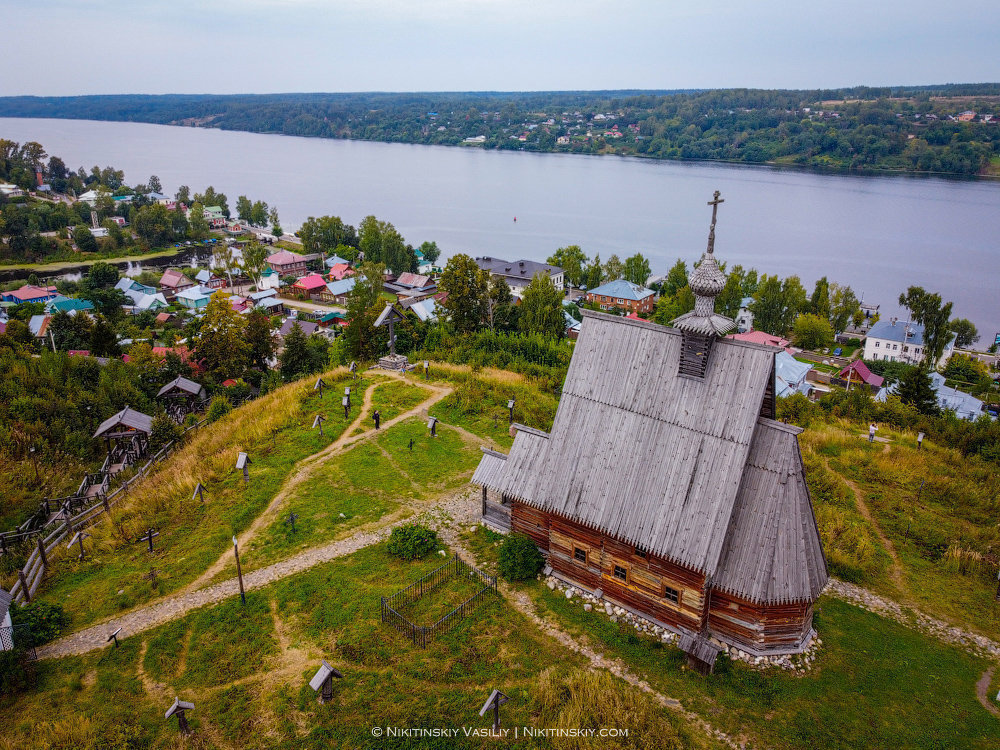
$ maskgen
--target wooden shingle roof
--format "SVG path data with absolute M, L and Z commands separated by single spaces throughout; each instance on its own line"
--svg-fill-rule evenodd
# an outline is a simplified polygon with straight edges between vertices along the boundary
M 163 386 L 157 393 L 157 398 L 174 391 L 181 391 L 193 395 L 204 395 L 204 388 L 198 383 L 182 376 L 179 376 Z
M 757 603 L 780 603 L 815 600 L 829 578 L 805 478 L 797 441 L 800 428 L 761 418 L 758 422 L 723 552 L 713 583 L 715 587 Z
M 94 438 L 102 437 L 106 433 L 110 433 L 115 426 L 122 425 L 133 430 L 150 434 L 152 429 L 152 417 L 132 409 L 126 406 L 124 409 L 102 422 L 94 434 Z
M 501 467 L 494 457 L 484 456 L 483 463 L 495 463 L 482 469 L 493 489 L 538 508 L 568 518 L 712 577 L 718 569 L 727 538 L 734 551 L 754 542 L 730 534 L 738 497 L 746 508 L 757 508 L 751 484 L 740 494 L 751 453 L 759 464 L 767 457 L 780 467 L 794 465 L 801 478 L 801 461 L 795 439 L 765 441 L 755 454 L 751 446 L 762 433 L 758 421 L 765 392 L 773 380 L 774 349 L 722 339 L 713 343 L 704 379 L 678 374 L 682 332 L 650 323 L 586 311 L 551 433 L 519 427 L 508 458 Z M 756 590 L 743 578 L 728 579 L 742 596 Z M 793 493 L 781 500 L 801 508 L 802 497 Z M 824 564 L 809 579 L 826 578 Z M 769 596 L 786 583 L 768 587 Z M 776 538 L 785 538 L 789 529 L 783 528 Z

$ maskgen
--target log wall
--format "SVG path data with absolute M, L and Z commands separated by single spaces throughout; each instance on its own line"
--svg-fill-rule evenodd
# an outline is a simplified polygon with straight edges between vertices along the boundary
M 511 527 L 513 532 L 527 534 L 548 556 L 548 562 L 554 571 L 590 590 L 602 589 L 608 597 L 666 624 L 696 632 L 707 624 L 709 632 L 727 642 L 757 651 L 787 651 L 798 648 L 812 628 L 812 604 L 808 602 L 782 605 L 758 605 L 718 591 L 707 593 L 705 575 L 650 554 L 642 555 L 635 547 L 575 522 L 512 500 L 511 504 Z M 678 602 L 674 603 L 665 596 L 666 586 L 678 591 Z M 627 581 L 615 576 L 615 566 L 627 570 Z M 576 559 L 576 549 L 583 553 L 585 560 Z
M 724 639 L 737 645 L 742 644 L 758 651 L 778 650 L 785 651 L 798 647 L 808 635 L 812 627 L 812 604 L 808 602 L 778 605 L 758 605 L 718 591 L 712 591 L 709 615 L 709 629 Z

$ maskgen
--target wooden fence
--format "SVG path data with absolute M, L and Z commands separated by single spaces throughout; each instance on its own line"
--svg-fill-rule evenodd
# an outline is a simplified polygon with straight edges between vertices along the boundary
M 462 561 L 456 553 L 452 560 L 431 572 L 406 588 L 389 597 L 381 597 L 381 621 L 390 625 L 409 639 L 415 645 L 425 648 L 429 639 L 448 630 L 479 608 L 496 600 L 499 595 L 496 578 Z M 454 609 L 429 626 L 416 625 L 402 613 L 405 608 L 450 580 L 460 576 L 467 576 L 479 584 L 478 590 Z
M 166 444 L 133 474 L 122 481 L 116 489 L 108 494 L 100 493 L 94 498 L 96 502 L 75 515 L 64 514 L 63 519 L 44 539 L 38 531 L 15 535 L 19 541 L 34 536 L 35 546 L 9 593 L 18 604 L 29 602 L 35 595 L 53 556 L 68 536 L 96 524 L 105 513 L 127 496 L 130 487 L 147 476 L 154 467 L 171 455 L 190 433 L 208 423 L 206 419 L 187 427 L 179 439 Z

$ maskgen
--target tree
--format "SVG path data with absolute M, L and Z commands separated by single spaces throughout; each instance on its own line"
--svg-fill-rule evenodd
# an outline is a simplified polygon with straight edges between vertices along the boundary
M 597 254 L 592 261 L 586 268 L 583 285 L 589 290 L 601 285 L 603 274 L 603 267 L 601 263 L 599 254 Z
M 225 273 L 229 279 L 230 285 L 232 287 L 232 275 L 234 271 L 239 271 L 240 266 L 236 259 L 231 246 L 225 242 L 216 243 L 213 249 L 213 259 L 215 267 Z
M 949 330 L 956 335 L 955 347 L 959 348 L 969 348 L 981 338 L 975 325 L 967 319 L 958 318 L 952 320 L 949 324 Z
M 239 219 L 244 221 L 251 222 L 253 203 L 244 195 L 240 195 L 235 203 L 237 214 Z
M 671 297 L 677 294 L 679 290 L 688 285 L 688 278 L 686 264 L 683 260 L 678 258 L 675 264 L 671 267 L 662 283 L 661 291 L 664 296 Z
M 436 242 L 432 241 L 425 241 L 418 247 L 423 256 L 424 262 L 432 264 L 436 262 L 440 256 L 440 250 Z
M 825 320 L 829 320 L 831 316 L 831 306 L 829 290 L 829 282 L 825 276 L 817 280 L 809 305 L 809 312 Z
M 211 298 L 205 310 L 194 344 L 194 350 L 198 358 L 203 360 L 208 371 L 217 381 L 240 377 L 247 368 L 249 352 L 249 346 L 245 334 L 246 319 L 234 310 L 226 295 L 216 292 Z
M 495 331 L 510 332 L 517 330 L 520 311 L 519 307 L 514 303 L 514 299 L 506 280 L 501 276 L 491 277 L 488 296 L 489 300 L 488 316 L 491 329 Z
M 913 407 L 922 414 L 929 415 L 935 415 L 939 413 L 939 409 L 935 392 L 933 388 L 928 366 L 911 367 L 900 380 L 897 392 L 901 401 Z
M 805 290 L 797 277 L 793 276 L 782 281 L 776 276 L 764 275 L 759 283 L 755 299 L 751 306 L 755 328 L 776 335 L 782 336 L 788 333 L 799 314 L 806 308 L 807 302 Z
M 151 451 L 157 451 L 167 443 L 178 440 L 183 434 L 183 429 L 168 416 L 162 412 L 153 417 L 149 442 Z
M 370 361 L 375 358 L 378 347 L 378 340 L 374 322 L 384 308 L 382 297 L 383 283 L 385 268 L 382 264 L 365 262 L 359 267 L 355 276 L 355 284 L 350 296 L 347 307 L 348 325 L 344 334 L 345 348 L 350 357 L 359 361 Z
M 581 286 L 585 280 L 585 268 L 588 258 L 578 245 L 569 245 L 558 250 L 545 261 L 549 264 L 562 268 L 564 272 L 564 276 L 572 286 Z
M 245 337 L 249 348 L 248 353 L 249 366 L 262 370 L 268 370 L 268 364 L 276 350 L 276 337 L 272 330 L 269 318 L 259 311 L 255 310 L 247 318 Z
M 180 203 L 189 204 L 190 202 L 190 188 L 186 185 L 181 185 L 175 194 L 175 200 Z
M 270 251 L 268 247 L 256 241 L 251 241 L 244 249 L 242 255 L 242 270 L 253 280 L 255 285 L 259 287 L 261 275 L 266 266 L 266 259 L 269 255 Z
M 102 261 L 98 261 L 91 266 L 82 283 L 87 289 L 109 288 L 116 285 L 120 278 L 120 273 L 117 267 L 109 263 Z
M 727 275 L 726 283 L 719 295 L 716 298 L 716 311 L 721 314 L 734 320 L 738 314 L 741 307 L 743 297 L 740 277 L 735 273 L 731 273 Z
M 672 296 L 661 296 L 657 303 L 653 316 L 653 320 L 661 325 L 668 326 L 678 317 L 694 309 L 695 303 L 695 296 L 689 286 L 685 285 Z
M 80 225 L 75 228 L 73 233 L 74 241 L 81 252 L 95 253 L 99 250 L 99 246 L 95 238 L 89 228 L 84 225 Z
M 121 356 L 121 350 L 113 327 L 103 315 L 98 315 L 92 329 L 89 348 L 92 355 L 96 356 L 116 358 Z
M 357 246 L 358 240 L 354 227 L 344 223 L 340 217 L 334 216 L 323 216 L 318 218 L 310 217 L 303 223 L 298 233 L 303 245 L 303 250 L 307 253 L 329 253 L 340 245 Z
M 953 302 L 944 303 L 939 294 L 926 292 L 922 287 L 911 286 L 899 298 L 899 304 L 910 311 L 914 321 L 924 327 L 925 356 L 932 367 L 941 356 L 952 335 L 949 325 Z
M 82 313 L 70 316 L 66 311 L 59 311 L 53 315 L 48 327 L 57 349 L 62 350 L 80 350 L 89 349 L 93 326 L 93 322 L 89 315 Z
M 249 220 L 254 225 L 263 227 L 267 224 L 269 213 L 268 206 L 266 202 L 258 200 L 253 203 L 250 211 Z
M 607 282 L 623 278 L 625 269 L 623 264 L 615 253 L 613 254 L 604 265 L 603 272 L 602 281 Z
M 270 222 L 272 226 L 271 230 L 273 235 L 280 238 L 283 234 L 283 230 L 280 224 L 278 212 L 276 207 L 271 207 L 268 214 Z
M 200 203 L 204 206 L 217 206 L 221 208 L 224 215 L 228 218 L 230 214 L 226 195 L 222 193 L 217 193 L 211 185 L 206 190 L 204 194 L 196 194 L 192 197 L 194 201 Z
M 204 204 L 196 200 L 191 206 L 188 215 L 188 235 L 193 239 L 203 239 L 207 237 L 209 233 L 209 226 L 205 214 Z
M 548 274 L 536 274 L 525 289 L 519 311 L 519 329 L 526 333 L 534 333 L 561 338 L 565 335 L 566 323 L 562 310 L 562 293 L 554 287 Z
M 148 188 L 150 192 L 162 194 L 162 190 L 163 190 L 161 182 L 157 175 L 151 175 L 148 181 Z
M 834 337 L 833 329 L 827 319 L 817 314 L 805 313 L 798 316 L 795 321 L 793 328 L 793 341 L 795 345 L 808 350 L 820 350 L 832 344 Z
M 626 259 L 624 266 L 624 278 L 629 281 L 640 286 L 645 286 L 645 284 L 651 274 L 651 268 L 648 260 L 641 254 L 638 253 Z
M 284 346 L 279 356 L 280 369 L 283 379 L 287 382 L 294 380 L 310 372 L 310 356 L 306 336 L 297 322 L 295 322 L 288 333 L 284 338 Z
M 459 332 L 472 332 L 478 329 L 486 318 L 486 298 L 490 283 L 490 275 L 484 270 L 479 268 L 474 259 L 465 254 L 458 254 L 451 257 L 444 269 L 438 286 L 440 291 L 447 295 L 441 305 L 447 313 L 452 326 Z
M 174 218 L 171 214 L 178 213 L 169 211 L 165 205 L 157 203 L 141 207 L 133 214 L 132 227 L 136 234 L 152 246 L 163 246 L 173 241 L 174 235 Z
M 829 321 L 835 333 L 841 333 L 846 329 L 849 323 L 853 322 L 857 314 L 861 313 L 859 301 L 851 287 L 833 283 L 829 287 L 830 308 Z

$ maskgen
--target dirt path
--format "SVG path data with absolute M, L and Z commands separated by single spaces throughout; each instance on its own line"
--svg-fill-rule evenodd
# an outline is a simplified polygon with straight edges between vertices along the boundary
M 978 700 L 989 712 L 995 716 L 1000 717 L 1000 711 L 988 694 L 988 692 L 995 667 L 991 667 L 985 671 L 976 685 L 976 692 Z
M 299 461 L 267 507 L 237 539 L 243 548 L 274 520 L 285 501 L 289 498 L 296 488 L 308 479 L 328 460 L 347 451 L 363 441 L 373 438 L 378 432 L 372 427 L 358 434 L 351 434 L 365 423 L 370 412 L 375 390 L 380 384 L 375 382 L 366 389 L 358 415 L 344 430 L 340 437 L 318 452 Z M 383 430 L 416 415 L 425 414 L 430 407 L 452 393 L 452 388 L 413 383 L 432 392 L 430 396 L 415 407 L 381 424 Z M 183 592 L 193 592 L 207 585 L 226 568 L 231 561 L 231 554 L 228 549 L 197 578 L 184 588 Z M 388 371 L 379 371 L 379 375 L 414 383 L 404 377 Z
M 842 480 L 853 493 L 858 511 L 872 527 L 884 548 L 890 556 L 892 563 L 890 570 L 890 576 L 898 591 L 908 600 L 912 599 L 905 579 L 902 565 L 896 550 L 892 542 L 883 532 L 867 504 L 859 487 L 851 480 L 839 472 L 833 471 L 830 467 L 828 459 L 824 458 L 824 464 L 827 470 Z M 888 452 L 890 446 L 886 445 L 883 452 Z

